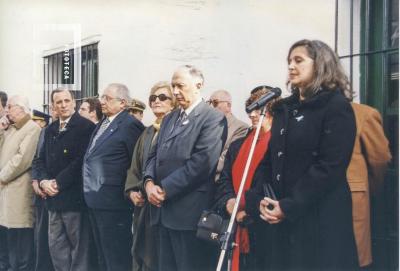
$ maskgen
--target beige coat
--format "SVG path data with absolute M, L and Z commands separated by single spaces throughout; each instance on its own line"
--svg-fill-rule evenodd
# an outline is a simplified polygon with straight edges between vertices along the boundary
M 0 130 L 0 225 L 9 228 L 29 228 L 33 227 L 33 208 L 32 204 L 33 192 L 31 181 L 30 169 L 32 161 L 36 148 L 40 132 L 39 126 L 32 121 L 28 114 L 22 121 L 10 126 L 6 131 Z
M 353 224 L 360 266 L 366 266 L 372 263 L 371 242 L 370 211 L 370 191 L 373 193 L 377 189 L 382 186 L 387 165 L 391 158 L 388 142 L 384 134 L 381 117 L 378 111 L 371 107 L 364 105 L 352 103 L 356 119 L 357 132 L 351 161 L 347 171 L 348 182 L 352 193 L 353 209 Z
M 228 114 L 230 115 L 226 116 L 227 120 L 228 128 L 227 138 L 223 149 L 217 165 L 215 180 L 218 181 L 220 175 L 223 169 L 226 154 L 229 148 L 230 144 L 236 140 L 245 136 L 249 127 L 249 125 L 238 119 L 232 114 Z

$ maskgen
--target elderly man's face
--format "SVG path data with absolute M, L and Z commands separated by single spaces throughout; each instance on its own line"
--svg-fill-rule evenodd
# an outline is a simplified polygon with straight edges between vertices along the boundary
M 5 111 L 8 119 L 13 123 L 17 122 L 25 115 L 22 107 L 14 103 L 14 100 L 10 99 L 7 104 L 6 106 L 6 110 Z
M 117 97 L 117 93 L 115 89 L 111 88 L 106 88 L 103 93 L 103 94 L 100 98 L 101 107 L 102 109 L 102 113 L 108 117 L 112 116 L 118 113 L 124 109 L 126 105 L 126 101 L 122 99 Z
M 193 77 L 189 72 L 183 69 L 179 69 L 173 75 L 171 84 L 173 89 L 173 93 L 176 98 L 177 103 L 184 109 L 188 108 L 188 107 L 194 103 L 199 94 L 199 91 L 202 85 L 198 78 Z
M 225 114 L 227 114 L 231 113 L 231 104 L 229 100 L 225 95 L 220 94 L 216 93 L 218 94 L 213 94 L 210 98 L 209 103 L 215 108 L 221 112 Z

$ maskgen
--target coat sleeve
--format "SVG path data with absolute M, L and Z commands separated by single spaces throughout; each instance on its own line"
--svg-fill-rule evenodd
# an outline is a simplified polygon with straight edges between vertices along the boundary
M 223 147 L 226 140 L 227 125 L 225 116 L 217 117 L 214 115 L 204 122 L 205 123 L 200 132 L 195 143 L 191 157 L 186 161 L 184 165 L 178 168 L 165 178 L 161 180 L 161 185 L 165 191 L 167 199 L 173 198 L 199 185 L 199 180 L 203 182 L 204 178 L 199 178 L 205 174 L 211 177 L 215 177 L 211 172 L 215 172 L 216 166 Z
M 133 152 L 131 164 L 130 169 L 128 169 L 126 182 L 125 185 L 125 191 L 126 193 L 132 190 L 140 190 L 142 185 L 142 170 L 143 164 L 142 166 L 143 149 L 143 145 L 145 136 L 144 132 L 139 138 L 136 144 Z
M 288 220 L 292 221 L 304 215 L 308 211 L 311 206 L 316 204 L 340 183 L 346 181 L 346 172 L 352 153 L 356 132 L 356 126 L 354 114 L 350 104 L 342 96 L 336 96 L 330 100 L 322 126 L 318 151 L 318 156 L 305 173 L 298 180 L 292 190 L 292 195 L 282 199 L 279 202 L 282 210 Z
M 35 127 L 31 129 L 20 143 L 18 150 L 15 154 L 11 156 L 11 157 L 5 165 L 0 171 L 0 181 L 3 185 L 13 181 L 19 176 L 28 170 L 31 166 L 32 160 L 35 153 L 36 148 L 38 141 L 40 132 L 40 128 L 35 126 Z
M 363 125 L 363 128 L 360 136 L 362 147 L 363 156 L 365 157 L 368 167 L 369 183 L 372 193 L 376 193 L 382 185 L 384 177 L 388 162 L 391 160 L 391 156 L 389 148 L 389 144 L 387 139 L 385 136 L 382 125 L 382 120 L 380 114 L 377 110 L 373 109 L 370 112 Z
M 93 123 L 88 123 L 85 127 L 81 127 L 82 131 L 79 136 L 79 140 L 77 143 L 76 149 L 77 151 L 73 160 L 69 165 L 57 174 L 56 179 L 57 186 L 60 192 L 66 189 L 75 183 L 81 181 L 83 157 L 85 153 L 88 146 L 91 134 L 95 127 Z M 76 128 L 79 129 L 81 128 Z
M 217 167 L 216 174 L 216 181 L 217 181 L 224 167 L 224 165 L 225 157 L 229 148 L 231 144 L 232 143 L 238 139 L 242 138 L 242 137 L 246 136 L 248 130 L 248 126 L 247 126 L 243 124 L 237 127 L 230 138 L 227 138 L 224 148 L 220 156 Z
M 229 215 L 226 211 L 226 204 L 228 200 L 232 198 L 236 198 L 236 194 L 233 187 L 232 180 L 232 164 L 234 163 L 235 157 L 233 148 L 235 144 L 232 144 L 229 148 L 227 152 L 225 157 L 224 166 L 219 178 L 215 183 L 216 187 L 215 197 L 214 201 L 214 205 L 217 212 L 222 215 Z

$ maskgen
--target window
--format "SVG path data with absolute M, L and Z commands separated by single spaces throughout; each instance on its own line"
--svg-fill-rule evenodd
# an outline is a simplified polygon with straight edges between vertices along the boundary
M 44 112 L 49 112 L 50 96 L 51 92 L 58 87 L 75 85 L 75 88 L 71 89 L 74 93 L 78 106 L 81 100 L 90 97 L 98 96 L 98 43 L 82 46 L 78 53 L 78 56 L 74 54 L 74 49 L 69 49 L 44 57 L 44 89 L 43 102 Z M 74 69 L 74 63 L 77 59 L 81 59 L 80 72 L 80 78 L 75 78 L 76 73 Z
M 399 161 L 398 149 L 399 131 L 398 123 L 399 119 L 399 35 L 399 0 L 360 0 L 342 1 L 336 0 L 336 18 L 335 45 L 338 46 L 338 37 L 342 37 L 341 32 L 345 32 L 345 36 L 349 37 L 350 48 L 353 48 L 354 40 L 359 41 L 359 49 L 350 50 L 349 54 L 339 56 L 343 62 L 350 63 L 351 70 L 350 75 L 354 72 L 359 72 L 359 77 L 353 77 L 353 83 L 359 83 L 359 94 L 360 102 L 371 106 L 379 110 L 383 118 L 385 133 L 388 138 L 393 159 L 386 174 L 383 193 L 372 199 L 371 204 L 372 214 L 371 218 L 372 226 L 373 265 L 371 270 L 398 270 L 399 252 L 399 230 L 398 226 L 399 216 L 399 188 L 398 184 L 399 176 L 399 171 L 398 167 Z M 348 24 L 340 27 L 337 25 L 342 22 L 340 13 L 348 14 L 348 4 L 351 11 L 347 20 Z M 359 62 L 359 65 L 354 65 L 354 71 L 352 64 Z M 359 20 L 353 16 L 359 14 Z M 358 27 L 359 31 L 352 31 Z M 342 5 L 338 5 L 339 1 Z

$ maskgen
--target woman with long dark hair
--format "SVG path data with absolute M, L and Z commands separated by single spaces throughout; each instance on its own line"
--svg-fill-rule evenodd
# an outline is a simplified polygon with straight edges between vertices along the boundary
M 356 251 L 352 223 L 352 207 L 351 196 L 346 177 L 346 170 L 349 163 L 353 148 L 356 128 L 354 114 L 350 104 L 346 98 L 351 93 L 348 81 L 336 55 L 329 46 L 319 40 L 302 40 L 297 42 L 290 48 L 287 59 L 288 63 L 288 85 L 292 91 L 292 95 L 276 103 L 273 108 L 274 120 L 271 131 L 271 138 L 268 151 L 256 172 L 254 180 L 257 184 L 256 193 L 262 194 L 262 184 L 266 182 L 272 186 L 279 200 L 265 197 L 256 201 L 258 210 L 262 219 L 271 224 L 274 229 L 274 241 L 269 244 L 269 268 L 281 270 L 345 270 L 357 268 Z M 254 197 L 253 193 L 248 193 L 247 197 Z M 249 214 L 254 211 L 249 207 Z

